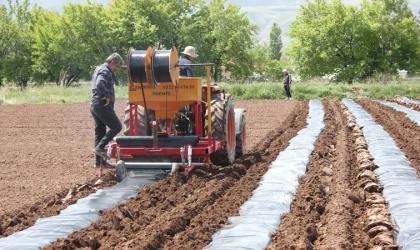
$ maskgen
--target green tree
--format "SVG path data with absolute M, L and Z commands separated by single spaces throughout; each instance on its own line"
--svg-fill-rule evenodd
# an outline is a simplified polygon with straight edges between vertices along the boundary
M 93 66 L 97 65 L 105 60 L 106 56 L 113 52 L 111 41 L 110 30 L 107 21 L 106 11 L 102 5 L 88 2 L 81 4 L 65 4 L 64 11 L 61 17 L 58 13 L 44 10 L 38 10 L 36 14 L 36 25 L 34 31 L 34 42 L 33 46 L 34 52 L 33 60 L 34 64 L 33 68 L 38 81 L 52 80 L 60 86 L 69 86 L 74 82 L 80 79 L 89 79 L 93 70 Z
M 151 11 L 156 7 L 153 0 L 113 0 L 110 4 L 109 10 L 110 16 L 109 28 L 112 35 L 115 39 L 114 43 L 115 47 L 126 53 L 130 47 L 132 47 L 138 50 L 146 50 L 148 46 L 155 45 L 159 39 L 157 34 L 158 28 L 152 21 L 153 17 L 149 17 L 155 14 Z
M 395 73 L 398 68 L 414 70 L 418 67 L 418 56 L 419 40 L 417 27 L 413 17 L 408 17 L 404 9 L 396 8 L 395 2 L 402 4 L 407 1 L 376 0 L 372 1 L 364 0 L 362 7 L 346 6 L 339 0 L 334 0 L 330 3 L 325 0 L 317 0 L 301 7 L 296 19 L 291 25 L 290 36 L 295 39 L 291 43 L 289 51 L 293 63 L 297 68 L 301 76 L 305 77 L 322 76 L 326 74 L 334 74 L 337 81 L 352 82 L 356 79 L 362 80 L 377 73 Z
M 0 86 L 2 86 L 4 74 L 3 70 L 4 66 L 5 56 L 9 53 L 9 49 L 10 39 L 12 31 L 11 26 L 12 21 L 10 15 L 9 17 L 8 11 L 5 5 L 0 5 Z
M 201 0 L 185 0 L 181 1 L 177 0 L 113 0 L 110 4 L 109 10 L 111 19 L 110 24 L 111 33 L 116 39 L 116 47 L 126 54 L 130 47 L 140 50 L 145 50 L 150 46 L 156 46 L 160 41 L 161 49 L 168 49 L 172 46 L 180 47 L 184 46 L 185 35 L 193 35 L 186 32 L 189 31 L 187 24 L 191 24 L 190 19 L 203 3 Z
M 203 62 L 209 62 L 214 63 L 214 70 L 213 77 L 215 81 L 219 81 L 221 76 L 221 67 L 226 65 L 226 70 L 231 71 L 234 78 L 243 81 L 249 77 L 253 71 L 253 62 L 250 50 L 254 43 L 252 38 L 258 27 L 250 22 L 246 14 L 241 11 L 239 5 L 227 4 L 225 0 L 211 0 L 208 5 L 202 8 L 195 18 L 197 25 L 194 27 L 199 29 L 198 33 L 190 34 L 193 36 L 201 55 L 198 59 Z
M 32 36 L 32 61 L 33 81 L 38 84 L 42 84 L 46 82 L 57 82 L 60 74 L 61 68 L 64 62 L 64 58 L 61 57 L 62 53 L 62 48 L 60 47 L 59 40 L 62 40 L 64 35 L 61 28 L 60 23 L 61 16 L 57 12 L 39 8 L 33 8 L 34 26 Z
M 1 78 L 5 78 L 7 82 L 12 82 L 23 88 L 26 87 L 31 77 L 31 33 L 32 17 L 29 8 L 29 1 L 25 0 L 21 3 L 17 0 L 13 4 L 11 0 L 8 0 L 8 9 L 4 5 L 0 7 L 1 17 L 1 25 L 0 32 L 2 36 L 0 39 L 0 62 Z
M 360 45 L 360 38 L 365 32 L 361 29 L 364 21 L 356 8 L 352 6 L 345 6 L 340 0 L 333 0 L 331 4 L 324 0 L 317 0 L 300 7 L 297 17 L 291 24 L 290 36 L 295 39 L 290 45 L 289 52 L 293 63 L 298 68 L 300 76 L 307 77 L 322 76 L 326 74 L 337 74 L 337 78 L 342 79 L 346 78 L 350 80 L 356 78 L 356 73 L 354 68 L 356 60 L 356 51 L 355 46 Z
M 397 23 L 401 21 L 405 18 L 409 18 L 413 17 L 413 13 L 411 9 L 408 4 L 408 0 L 373 0 L 383 5 L 383 10 L 386 14 L 392 18 L 393 22 Z
M 294 73 L 292 68 L 290 66 L 290 62 L 283 58 L 279 60 L 270 60 L 267 64 L 267 66 L 265 74 L 266 78 L 270 80 L 271 81 L 280 81 L 280 83 L 283 79 L 283 75 L 282 71 L 283 69 L 287 69 L 289 73 Z
M 396 73 L 397 69 L 406 69 L 413 72 L 418 71 L 420 66 L 419 63 L 420 55 L 419 51 L 420 41 L 416 21 L 406 0 L 376 0 L 374 1 L 364 1 L 362 7 L 363 10 L 370 22 L 371 32 L 371 38 L 375 43 L 372 50 L 369 51 L 372 63 L 371 67 L 375 72 L 384 73 Z
M 62 66 L 60 84 L 68 87 L 73 82 L 81 78 L 89 79 L 93 71 L 93 66 L 104 62 L 107 56 L 113 52 L 108 43 L 111 39 L 109 27 L 106 21 L 108 17 L 102 4 L 99 4 L 88 1 L 83 4 L 65 4 L 64 11 L 61 21 L 61 27 L 64 33 L 63 39 L 60 42 L 62 50 L 62 56 L 65 62 Z
M 192 37 L 196 35 L 195 29 L 196 23 L 192 21 L 203 4 L 203 0 L 185 0 L 181 1 L 177 0 L 113 0 L 107 10 L 109 18 L 108 24 L 112 40 L 108 42 L 118 52 L 122 55 L 126 54 L 131 47 L 137 50 L 145 50 L 150 46 L 155 47 L 159 44 L 161 49 L 170 49 L 173 45 L 179 50 L 188 45 L 194 45 L 195 43 L 188 44 Z M 125 80 L 125 74 L 121 71 L 117 73 L 117 78 Z
M 251 54 L 253 61 L 253 67 L 252 69 L 255 74 L 261 76 L 261 78 L 265 78 L 265 76 L 267 69 L 267 64 L 270 60 L 270 56 L 268 51 L 268 47 L 265 43 L 263 44 L 256 44 L 251 50 Z
M 281 36 L 282 32 L 281 28 L 277 23 L 273 23 L 270 33 L 270 41 L 269 45 L 270 51 L 270 58 L 273 60 L 280 60 L 282 53 L 281 51 L 283 46 Z

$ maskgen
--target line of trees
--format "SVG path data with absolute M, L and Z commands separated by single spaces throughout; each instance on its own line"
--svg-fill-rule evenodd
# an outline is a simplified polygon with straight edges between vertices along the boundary
M 109 54 L 117 52 L 124 56 L 130 47 L 137 49 L 146 49 L 159 43 L 164 50 L 174 45 L 180 52 L 187 45 L 196 46 L 199 56 L 195 62 L 214 62 L 213 78 L 218 82 L 221 78 L 221 69 L 223 65 L 230 71 L 234 81 L 244 81 L 256 74 L 264 80 L 280 80 L 282 68 L 287 68 L 297 75 L 308 78 L 333 74 L 336 81 L 352 82 L 356 80 L 363 80 L 376 74 L 396 74 L 398 69 L 405 69 L 411 72 L 420 72 L 420 50 L 419 25 L 408 5 L 407 0 L 364 0 L 361 6 L 344 5 L 340 0 L 319 0 L 309 1 L 301 7 L 288 35 L 292 38 L 291 45 L 284 51 L 281 39 L 282 30 L 278 24 L 274 23 L 271 28 L 269 44 L 261 44 L 253 38 L 258 28 L 237 5 L 228 4 L 226 0 L 112 0 L 107 7 L 87 0 L 85 3 L 65 4 L 62 12 L 48 10 L 35 5 L 30 8 L 29 1 L 8 0 L 7 5 L 0 5 L 0 87 L 3 82 L 12 82 L 24 88 L 30 81 L 39 84 L 54 82 L 60 86 L 69 86 L 80 79 L 89 80 L 94 66 L 102 63 Z M 124 74 L 120 71 L 119 79 L 124 79 Z M 197 68 L 197 75 L 204 73 Z
M 126 55 L 130 47 L 143 50 L 161 43 L 161 49 L 170 48 L 173 44 L 180 51 L 187 45 L 196 46 L 199 56 L 196 62 L 211 62 L 215 64 L 214 77 L 219 81 L 221 74 L 220 69 L 222 64 L 240 80 L 252 74 L 253 66 L 250 51 L 254 44 L 253 38 L 258 27 L 250 22 L 245 13 L 241 12 L 240 7 L 232 4 L 227 4 L 225 0 L 212 0 L 207 4 L 201 0 L 114 0 L 106 7 L 100 4 L 88 1 L 84 3 L 69 3 L 64 5 L 62 13 L 45 9 L 35 5 L 30 8 L 28 0 L 21 2 L 8 0 L 8 6 L 0 5 L 0 81 L 12 82 L 25 88 L 29 81 L 39 84 L 47 82 L 54 82 L 61 86 L 69 86 L 80 79 L 89 80 L 94 66 L 103 62 L 108 55 L 114 52 Z

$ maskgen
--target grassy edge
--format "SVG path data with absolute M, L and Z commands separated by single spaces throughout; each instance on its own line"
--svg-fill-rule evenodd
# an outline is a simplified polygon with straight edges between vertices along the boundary
M 406 82 L 398 83 L 397 82 L 384 84 L 377 83 L 369 84 L 359 83 L 351 84 L 335 83 L 321 82 L 311 83 L 301 82 L 292 85 L 292 94 L 295 99 L 333 98 L 388 98 L 397 95 L 403 95 L 412 97 L 416 97 L 420 95 L 420 82 L 410 82 Z M 282 83 L 257 83 L 233 84 L 221 83 L 220 86 L 235 97 L 235 99 L 279 99 L 286 98 L 285 92 Z
M 384 84 L 377 83 L 367 84 L 359 83 L 351 84 L 320 82 L 301 82 L 292 85 L 292 94 L 295 99 L 334 98 L 388 98 L 397 95 L 416 97 L 420 96 L 420 82 L 414 81 L 406 81 L 399 83 L 396 82 Z M 59 88 L 55 86 L 29 87 L 24 90 L 8 86 L 0 88 L 0 105 L 5 104 L 9 105 L 18 104 L 64 103 L 72 103 L 89 102 L 91 93 L 89 85 L 84 84 L 78 86 L 66 88 Z M 236 100 L 257 99 L 282 99 L 286 98 L 282 83 L 277 82 L 249 83 L 229 83 L 223 82 L 217 84 L 226 92 L 234 96 Z M 126 86 L 115 86 L 116 98 L 123 98 L 127 99 L 128 93 Z

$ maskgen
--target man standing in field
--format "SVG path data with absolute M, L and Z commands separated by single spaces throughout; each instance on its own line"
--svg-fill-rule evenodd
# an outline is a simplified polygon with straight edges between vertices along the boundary
M 192 64 L 192 59 L 198 57 L 198 56 L 195 52 L 195 48 L 191 46 L 187 46 L 181 54 L 184 54 L 180 57 L 179 64 L 179 65 Z M 194 71 L 192 67 L 193 66 L 181 66 L 180 69 L 180 76 L 189 77 L 194 77 Z
M 109 159 L 109 157 L 104 150 L 105 146 L 121 131 L 122 125 L 114 110 L 115 95 L 114 90 L 115 73 L 122 66 L 123 62 L 121 57 L 118 53 L 114 53 L 107 58 L 105 63 L 95 67 L 91 82 L 92 94 L 90 107 L 90 111 L 93 117 L 95 125 L 95 130 L 94 147 L 93 151 L 96 156 L 96 161 L 94 167 L 99 167 L 101 162 L 101 158 Z M 109 131 L 106 133 L 106 127 L 109 127 Z
M 284 70 L 282 71 L 284 76 L 283 79 L 284 88 L 287 96 L 287 99 L 291 100 L 292 98 L 291 92 L 290 88 L 292 83 L 292 78 L 291 76 L 286 69 L 282 69 Z

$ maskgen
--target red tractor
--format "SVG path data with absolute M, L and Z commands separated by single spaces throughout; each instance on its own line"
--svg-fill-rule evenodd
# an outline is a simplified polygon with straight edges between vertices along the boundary
M 236 157 L 244 156 L 246 149 L 246 137 L 244 109 L 235 109 L 231 95 L 221 93 L 220 88 L 210 84 L 210 69 L 213 64 L 191 64 L 190 66 L 206 66 L 207 83 L 203 86 L 201 77 L 179 77 L 178 53 L 174 47 L 170 50 L 157 50 L 150 48 L 146 51 L 138 51 L 131 48 L 128 54 L 128 103 L 125 113 L 125 127 L 124 136 L 117 136 L 112 144 L 108 145 L 106 149 L 111 158 L 117 158 L 117 179 L 120 181 L 130 175 L 131 170 L 159 169 L 175 171 L 183 168 L 187 174 L 192 170 L 199 167 L 203 167 L 211 163 L 218 165 L 228 165 L 233 163 Z

